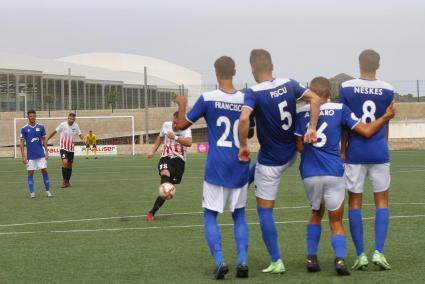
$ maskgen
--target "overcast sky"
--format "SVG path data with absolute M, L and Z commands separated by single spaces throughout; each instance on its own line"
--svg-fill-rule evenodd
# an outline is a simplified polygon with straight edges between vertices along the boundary
M 319 0 L 276 1 L 268 0 L 122 0 L 25 0 L 2 1 L 0 5 L 0 52 L 9 52 L 47 58 L 54 58 L 81 53 L 101 51 L 131 53 L 160 58 L 189 68 L 202 74 L 206 82 L 213 82 L 213 62 L 220 55 L 229 55 L 235 59 L 238 72 L 236 82 L 252 82 L 248 60 L 250 50 L 254 48 L 265 48 L 272 53 L 276 76 L 293 78 L 304 82 L 317 75 L 332 76 L 342 72 L 357 76 L 357 56 L 363 49 L 372 48 L 381 53 L 381 70 L 378 76 L 387 80 L 425 79 L 425 1 L 401 0 L 374 1 L 370 0 Z

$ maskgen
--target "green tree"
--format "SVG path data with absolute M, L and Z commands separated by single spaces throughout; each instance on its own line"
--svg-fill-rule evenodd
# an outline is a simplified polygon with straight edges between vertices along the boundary
M 110 90 L 106 95 L 106 102 L 109 107 L 110 104 L 112 113 L 113 113 L 114 109 L 114 106 L 117 101 L 117 92 L 114 90 Z
M 49 94 L 44 97 L 44 101 L 47 103 L 48 107 L 48 114 L 50 118 L 51 114 L 50 115 L 51 108 L 52 103 L 53 105 L 54 100 L 54 96 L 51 94 Z

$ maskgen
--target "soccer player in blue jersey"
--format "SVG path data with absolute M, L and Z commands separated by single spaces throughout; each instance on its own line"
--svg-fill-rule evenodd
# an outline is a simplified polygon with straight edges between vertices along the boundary
M 330 83 L 325 77 L 318 77 L 311 80 L 310 89 L 320 96 L 321 103 L 317 134 L 318 140 L 315 144 L 304 144 L 302 138 L 308 128 L 310 113 L 310 105 L 306 105 L 297 111 L 297 120 L 295 134 L 297 138 L 297 150 L 302 153 L 301 157 L 300 170 L 306 194 L 312 207 L 312 212 L 307 229 L 307 249 L 308 253 L 306 267 L 309 272 L 316 272 L 321 269 L 317 258 L 318 246 L 321 234 L 321 221 L 326 207 L 328 211 L 330 228 L 332 233 L 331 242 L 335 252 L 335 269 L 339 275 L 349 275 L 350 273 L 345 263 L 346 253 L 346 241 L 344 228 L 342 224 L 345 192 L 345 187 L 343 175 L 344 170 L 340 154 L 340 146 L 342 128 L 346 127 L 368 139 L 373 135 L 395 115 L 393 104 L 383 116 L 371 123 L 367 124 L 362 123 L 348 107 L 340 103 L 333 103 L 329 102 L 330 92 Z
M 239 127 L 240 148 L 238 157 L 242 161 L 249 161 L 249 151 L 247 145 L 249 119 L 252 113 L 256 121 L 257 136 L 260 144 L 260 148 L 255 170 L 255 192 L 257 203 L 257 209 L 259 217 L 263 240 L 271 257 L 271 264 L 262 271 L 268 273 L 285 273 L 285 267 L 280 255 L 277 231 L 273 215 L 273 210 L 282 174 L 293 164 L 296 158 L 296 146 L 294 136 L 296 109 L 297 100 L 301 99 L 311 103 L 310 125 L 305 135 L 306 143 L 312 143 L 316 141 L 316 126 L 319 114 L 319 97 L 313 92 L 307 89 L 293 79 L 273 78 L 273 66 L 270 53 L 262 49 L 256 49 L 251 52 L 250 60 L 253 76 L 258 84 L 253 86 L 245 93 L 244 106 L 241 113 Z
M 366 176 L 371 181 L 373 189 L 376 209 L 375 214 L 375 250 L 371 261 L 382 269 L 387 270 L 391 268 L 384 255 L 384 245 L 387 235 L 389 220 L 388 200 L 390 183 L 390 162 L 388 144 L 388 124 L 385 124 L 376 134 L 369 139 L 364 138 L 354 132 L 345 132 L 342 141 L 341 154 L 346 163 L 345 170 L 345 181 L 349 196 L 349 219 L 351 236 L 355 245 L 358 257 L 354 264 L 353 269 L 365 269 L 368 265 L 368 259 L 365 253 L 364 246 L 363 227 L 361 210 L 362 204 L 362 197 Z M 380 57 L 376 51 L 370 50 L 365 50 L 359 55 L 360 78 L 347 81 L 343 83 L 340 89 L 340 102 L 346 105 L 365 123 L 369 123 L 381 117 L 394 98 L 393 88 L 390 84 L 376 79 L 376 72 L 379 67 Z
M 47 168 L 48 150 L 45 129 L 43 125 L 36 122 L 36 111 L 32 110 L 27 112 L 28 120 L 28 124 L 21 128 L 20 139 L 20 147 L 22 158 L 22 162 L 26 165 L 28 174 L 28 186 L 31 199 L 36 197 L 34 190 L 34 181 L 33 176 L 35 170 L 41 170 L 43 176 L 43 180 L 47 197 L 52 197 L 50 190 L 50 183 Z
M 205 236 L 211 253 L 215 260 L 215 267 L 212 279 L 223 279 L 228 272 L 228 267 L 225 262 L 221 244 L 221 234 L 217 222 L 217 213 L 222 213 L 228 200 L 234 224 L 234 237 L 236 242 L 237 256 L 237 266 L 236 277 L 248 277 L 247 255 L 248 245 L 248 229 L 245 217 L 245 208 L 246 204 L 249 173 L 249 163 L 239 161 L 238 157 L 239 145 L 238 132 L 239 116 L 243 106 L 244 94 L 234 88 L 232 79 L 235 74 L 235 63 L 230 57 L 224 56 L 217 59 L 214 65 L 218 82 L 219 89 L 202 94 L 195 103 L 192 109 L 186 114 L 186 97 L 179 96 L 176 100 L 179 107 L 179 113 L 177 127 L 181 129 L 186 129 L 202 117 L 206 120 L 208 131 L 208 137 L 209 149 L 206 164 L 203 188 L 203 199 Z

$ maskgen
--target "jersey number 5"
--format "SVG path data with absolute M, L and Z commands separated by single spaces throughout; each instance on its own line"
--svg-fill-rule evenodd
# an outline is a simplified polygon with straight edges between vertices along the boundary
M 231 148 L 232 146 L 232 141 L 227 140 L 231 130 L 232 126 L 231 127 L 231 122 L 228 117 L 224 116 L 220 116 L 217 120 L 216 124 L 219 128 L 223 123 L 225 125 L 225 129 L 222 135 L 218 141 L 217 142 L 217 146 L 220 147 L 226 147 Z M 239 139 L 238 134 L 239 120 L 240 119 L 236 120 L 233 126 L 233 134 L 235 146 L 238 148 L 240 147 Z
M 283 122 L 286 118 L 287 122 L 287 123 L 282 124 L 282 129 L 284 130 L 288 130 L 292 125 L 292 117 L 290 112 L 284 110 L 287 106 L 287 101 L 282 101 L 282 102 L 278 104 L 278 106 L 280 113 L 281 119 Z

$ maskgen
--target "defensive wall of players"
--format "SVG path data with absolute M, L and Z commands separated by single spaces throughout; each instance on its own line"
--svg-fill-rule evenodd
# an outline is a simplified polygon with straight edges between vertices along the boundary
M 397 114 L 395 118 L 390 124 L 390 148 L 394 150 L 413 149 L 425 149 L 425 103 L 397 103 Z M 82 129 L 86 132 L 91 129 L 98 133 L 98 139 L 118 137 L 123 137 L 131 135 L 129 121 L 122 119 L 113 119 L 113 116 L 118 116 L 133 115 L 135 118 L 135 132 L 138 137 L 145 135 L 145 113 L 144 109 L 140 109 L 122 110 L 114 110 L 114 114 L 109 110 L 77 111 L 77 121 Z M 2 135 L 0 135 L 0 157 L 11 157 L 13 152 L 13 130 L 14 118 L 23 116 L 23 112 L 2 112 L 0 115 L 0 127 Z M 149 134 L 157 134 L 159 131 L 164 121 L 169 120 L 176 109 L 174 106 L 167 108 L 157 108 L 148 110 L 148 116 Z M 141 138 L 136 141 L 136 154 L 145 154 L 151 146 L 146 146 Z M 78 116 L 111 116 L 111 119 L 99 120 L 95 121 L 85 120 L 78 121 Z M 117 145 L 117 154 L 131 154 L 131 145 Z M 50 131 L 56 127 L 59 121 L 39 121 L 46 125 L 47 131 Z M 53 117 L 66 117 L 69 111 L 53 111 L 49 114 Z M 205 129 L 201 134 L 198 130 L 198 136 L 195 142 L 201 141 L 204 136 L 207 142 Z M 44 117 L 48 117 L 48 111 L 39 111 L 37 114 L 39 118 Z M 258 150 L 258 144 L 256 140 L 252 140 L 251 145 L 253 151 Z M 189 152 L 198 152 L 198 143 L 194 143 Z M 195 127 L 199 130 L 205 128 L 205 123 L 200 123 Z

